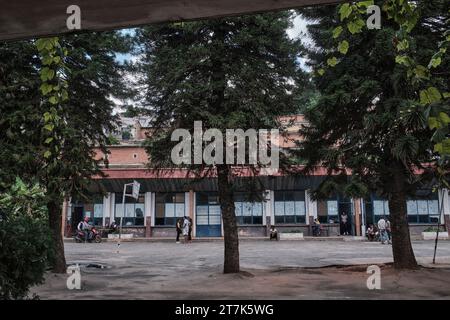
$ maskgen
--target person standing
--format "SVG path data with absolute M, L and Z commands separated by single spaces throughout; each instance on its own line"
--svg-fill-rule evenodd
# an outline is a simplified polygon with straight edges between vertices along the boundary
M 321 235 L 321 228 L 320 221 L 316 218 L 315 217 L 314 222 L 312 227 L 313 235 L 313 236 L 317 236 L 316 237 Z
M 182 231 L 184 238 L 184 243 L 187 244 L 188 242 L 189 236 L 189 232 L 190 224 L 191 224 L 188 218 L 185 215 L 183 222 Z
M 192 242 L 192 236 L 193 222 L 191 217 L 188 217 L 189 222 L 190 224 L 189 223 L 188 239 L 189 242 Z
M 385 244 L 387 240 L 386 222 L 385 217 L 384 219 L 384 215 L 383 217 L 381 217 L 377 224 L 380 235 L 380 239 L 382 244 Z
M 178 218 L 176 222 L 176 232 L 177 234 L 176 239 L 176 243 L 180 243 L 180 239 L 179 241 L 180 236 L 182 233 L 182 228 L 183 220 L 182 218 Z
M 341 235 L 348 235 L 348 216 L 346 212 L 343 212 L 340 217 L 340 223 Z
M 389 219 L 386 218 L 386 232 L 387 234 L 388 244 L 391 244 L 392 243 L 391 234 L 391 224 L 389 220 Z

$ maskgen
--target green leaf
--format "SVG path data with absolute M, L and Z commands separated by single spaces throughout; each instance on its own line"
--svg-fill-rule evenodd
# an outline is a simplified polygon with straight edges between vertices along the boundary
M 450 118 L 448 114 L 444 112 L 440 112 L 439 114 L 439 118 L 440 122 L 446 125 L 448 125 L 450 122 Z
M 357 2 L 357 6 L 360 7 L 364 7 L 366 8 L 372 5 L 374 5 L 374 0 L 370 0 L 366 1 L 363 1 Z
M 46 144 L 50 144 L 54 139 L 53 137 L 50 137 L 46 139 L 44 143 Z
M 340 20 L 342 21 L 347 18 L 349 17 L 352 12 L 352 8 L 349 3 L 345 3 L 340 7 L 339 11 L 340 15 Z
M 440 102 L 442 98 L 442 97 L 438 89 L 434 87 L 431 87 L 427 89 L 428 94 L 431 103 Z
M 50 132 L 52 132 L 54 129 L 54 125 L 52 124 L 46 124 L 44 127 L 44 129 Z
M 338 49 L 340 53 L 345 55 L 346 54 L 347 54 L 349 48 L 349 44 L 348 41 L 344 40 L 340 42 L 338 46 Z
M 432 59 L 431 60 L 428 67 L 431 68 L 436 68 L 441 65 L 442 61 L 442 58 L 441 57 L 437 57 Z
M 42 93 L 44 96 L 48 94 L 48 93 L 52 91 L 52 86 L 44 82 L 40 87 L 40 89 Z
M 426 105 L 431 104 L 436 102 L 440 102 L 442 99 L 442 97 L 438 89 L 434 87 L 431 87 L 426 90 L 424 90 L 420 91 L 420 102 L 422 105 Z
M 409 57 L 404 55 L 400 55 L 396 56 L 395 60 L 397 64 L 404 65 L 408 67 L 411 65 L 410 62 Z
M 332 67 L 336 66 L 338 63 L 338 61 L 336 57 L 331 57 L 333 58 L 329 58 L 327 61 L 327 64 Z
M 321 76 L 323 76 L 325 74 L 325 70 L 322 68 L 318 70 L 317 73 Z
M 441 126 L 437 118 L 435 117 L 429 117 L 428 120 L 428 125 L 430 129 L 437 129 L 441 128 Z
M 429 79 L 429 73 L 428 69 L 421 65 L 417 65 L 415 69 L 414 70 L 416 77 L 424 79 Z
M 44 158 L 48 159 L 52 154 L 51 151 L 47 150 L 46 152 L 45 150 L 44 157 Z
M 341 26 L 336 27 L 333 31 L 333 38 L 336 39 L 340 36 L 343 31 L 343 27 Z
M 397 50 L 399 51 L 403 51 L 408 49 L 409 47 L 409 43 L 407 39 L 405 39 L 401 41 L 397 44 Z
M 350 33 L 353 34 L 360 33 L 365 25 L 364 21 L 363 20 L 358 18 L 357 20 L 351 21 L 347 24 L 347 27 Z
M 434 151 L 437 152 L 442 155 L 450 155 L 450 139 L 446 138 L 448 139 L 446 139 L 440 143 L 437 143 L 434 147 Z
M 45 112 L 44 115 L 44 120 L 46 123 L 50 121 L 53 117 L 49 112 Z
M 58 98 L 56 96 L 52 96 L 49 98 L 49 102 L 53 105 L 56 105 L 58 102 Z

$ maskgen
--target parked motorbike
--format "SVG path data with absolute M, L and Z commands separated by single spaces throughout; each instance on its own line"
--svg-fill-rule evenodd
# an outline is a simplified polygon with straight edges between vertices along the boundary
M 96 243 L 100 243 L 102 240 L 100 233 L 95 229 L 97 228 L 92 228 L 88 236 L 87 242 L 92 243 L 93 241 Z M 86 242 L 85 241 L 85 233 L 77 230 L 77 234 L 75 235 L 74 240 L 78 243 Z

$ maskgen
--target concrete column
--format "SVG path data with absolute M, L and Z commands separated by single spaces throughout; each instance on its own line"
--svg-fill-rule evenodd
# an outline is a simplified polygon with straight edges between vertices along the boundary
M 193 190 L 189 190 L 191 191 L 185 193 L 185 205 L 187 209 L 187 212 L 188 216 L 192 219 L 192 238 L 196 238 L 196 220 L 195 201 L 195 193 Z
M 144 206 L 144 224 L 146 228 L 145 233 L 145 237 L 151 237 L 151 229 L 152 225 L 151 221 L 154 211 L 153 209 L 152 194 L 151 192 L 147 192 L 145 193 Z
M 114 221 L 115 215 L 115 200 L 116 194 L 114 193 L 110 193 L 110 222 Z
M 308 214 L 310 218 L 310 221 L 312 221 L 317 218 L 318 214 L 317 213 L 317 201 L 316 201 L 311 198 L 311 194 L 308 190 Z
M 110 220 L 111 214 L 111 200 L 110 202 L 111 193 L 107 193 L 103 198 L 103 212 L 102 225 L 105 226 L 109 226 L 111 222 L 111 218 Z
M 357 198 L 358 199 L 353 199 L 353 203 L 354 209 L 353 207 L 354 215 L 354 220 L 355 226 L 356 236 L 360 236 L 361 234 L 361 199 Z
M 154 227 L 155 225 L 155 215 L 156 199 L 156 195 L 153 191 L 151 194 L 151 217 L 150 221 L 151 223 L 151 227 Z
M 274 191 L 270 189 L 269 194 L 268 207 L 268 211 L 266 215 L 266 225 L 275 225 L 275 221 L 274 210 L 275 207 L 274 202 Z M 269 220 L 271 221 L 267 221 L 267 217 L 271 218 Z
M 262 223 L 264 227 L 265 225 L 265 236 L 268 236 L 270 231 L 270 226 L 273 221 L 271 218 L 273 205 L 272 207 L 272 194 L 271 190 L 265 190 L 264 193 L 264 197 L 265 201 L 263 203 L 263 216 Z

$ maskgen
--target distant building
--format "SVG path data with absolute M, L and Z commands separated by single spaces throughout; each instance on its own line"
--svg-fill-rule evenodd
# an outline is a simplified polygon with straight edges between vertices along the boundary
M 152 129 L 148 118 L 122 118 L 122 125 L 117 132 L 121 144 L 108 147 L 110 153 L 107 157 L 108 167 L 104 168 L 105 177 L 94 177 L 107 193 L 106 197 L 100 196 L 91 203 L 84 203 L 73 200 L 65 214 L 66 235 L 70 233 L 83 216 L 90 215 L 96 225 L 109 225 L 114 219 L 117 223 L 123 214 L 123 231 L 132 233 L 140 237 L 174 237 L 176 218 L 190 216 L 193 221 L 193 237 L 223 237 L 223 227 L 217 190 L 217 179 L 213 176 L 195 182 L 194 176 L 186 170 L 163 170 L 157 173 L 147 170 L 148 155 L 141 144 Z M 270 171 L 261 171 L 259 177 L 265 188 L 261 193 L 265 201 L 250 202 L 247 196 L 248 191 L 242 183 L 249 174 L 245 169 L 240 171 L 238 181 L 239 187 L 235 199 L 236 213 L 240 236 L 266 236 L 269 227 L 274 224 L 279 231 L 299 231 L 312 236 L 312 225 L 315 218 L 319 220 L 329 236 L 337 236 L 340 232 L 340 217 L 343 212 L 348 213 L 352 235 L 363 235 L 366 226 L 377 222 L 380 217 L 389 215 L 388 201 L 373 194 L 366 199 L 345 198 L 337 194 L 323 201 L 314 201 L 309 194 L 326 176 L 326 168 L 318 168 L 311 176 L 292 176 Z M 444 199 L 429 190 L 421 190 L 415 197 L 408 200 L 407 205 L 408 218 L 412 235 L 416 236 L 425 229 L 436 225 L 440 220 L 444 228 L 450 227 L 450 210 L 447 190 L 444 194 Z M 280 118 L 287 127 L 288 136 L 280 141 L 281 149 L 288 150 L 295 147 L 295 141 L 301 139 L 297 131 L 305 121 L 302 115 Z M 127 198 L 125 208 L 122 208 L 123 184 L 138 180 L 141 185 L 141 193 L 137 201 Z M 107 159 L 101 151 L 97 150 L 97 159 Z M 123 139 L 123 132 L 128 131 L 132 135 L 127 139 Z M 441 199 L 443 204 L 442 216 L 438 213 Z

